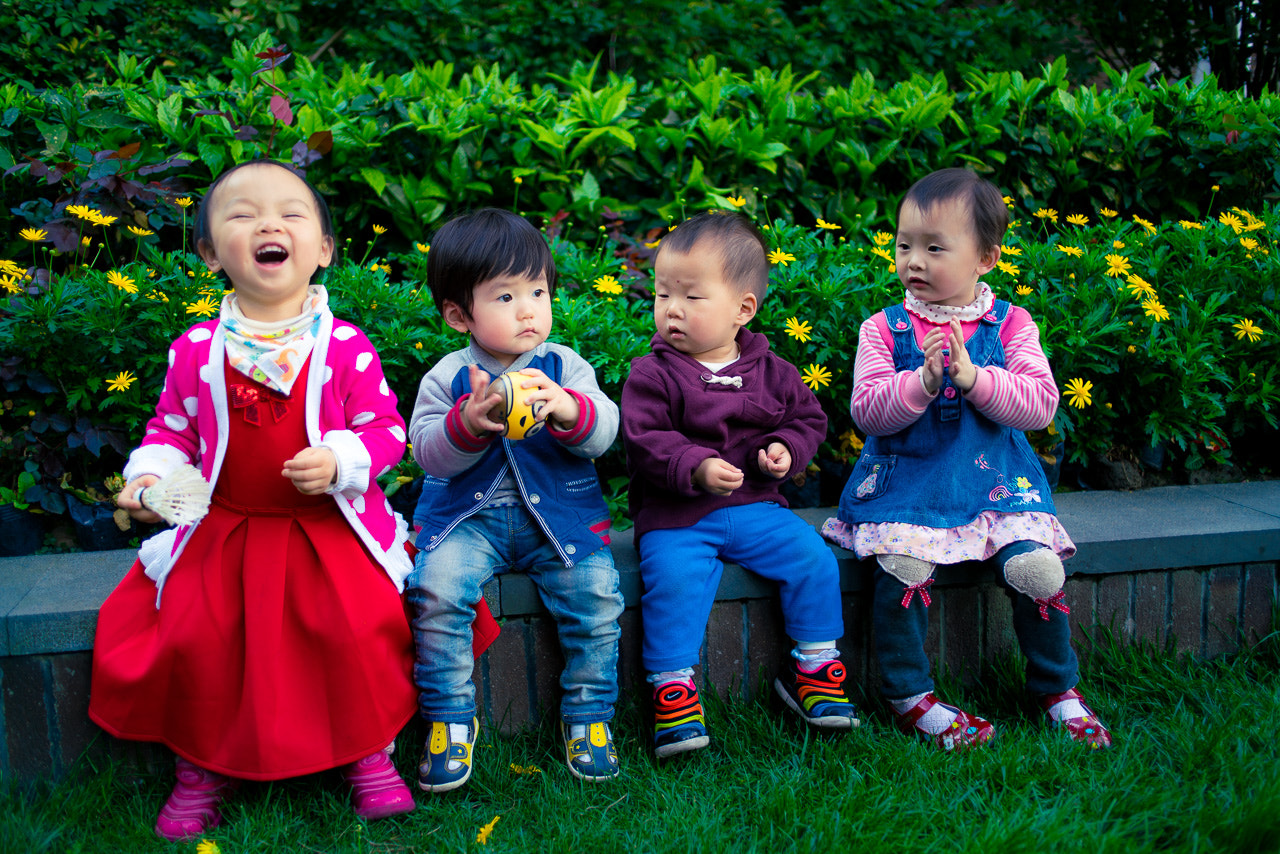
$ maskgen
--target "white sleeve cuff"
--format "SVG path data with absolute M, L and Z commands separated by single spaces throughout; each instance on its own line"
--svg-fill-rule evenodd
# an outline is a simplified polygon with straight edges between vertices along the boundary
M 172 445 L 156 443 L 140 446 L 132 451 L 122 474 L 127 483 L 141 475 L 148 474 L 163 478 L 182 465 L 192 463 L 185 454 Z
M 349 430 L 333 430 L 322 436 L 321 447 L 326 447 L 333 452 L 337 465 L 336 482 L 325 491 L 329 494 L 340 494 L 349 500 L 353 500 L 366 492 L 370 484 L 371 455 L 356 433 Z

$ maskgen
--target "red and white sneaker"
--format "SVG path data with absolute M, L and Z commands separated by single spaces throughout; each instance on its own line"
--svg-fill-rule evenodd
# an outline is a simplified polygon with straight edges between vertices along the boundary
M 174 788 L 159 812 L 155 828 L 156 834 L 168 840 L 175 841 L 200 835 L 206 830 L 218 826 L 222 818 L 217 808 L 224 797 L 238 786 L 238 781 L 200 767 L 179 756 L 176 760 L 176 780 Z
M 1090 707 L 1085 704 L 1082 695 L 1073 688 L 1065 692 L 1040 696 L 1039 702 L 1051 726 L 1062 728 L 1072 740 L 1085 744 L 1091 749 L 1096 750 L 1110 748 L 1112 744 L 1112 736 Z M 1086 712 L 1085 716 L 1056 720 L 1049 715 L 1049 710 L 1059 702 L 1072 699 L 1077 700 Z
M 916 734 L 920 739 L 946 751 L 961 750 L 985 743 L 995 735 L 994 727 L 986 720 L 947 704 L 942 704 L 931 691 L 914 706 L 902 713 L 894 712 L 897 727 L 905 734 Z M 931 733 L 917 725 L 919 720 L 936 705 L 940 705 L 956 714 L 956 718 L 948 728 L 940 733 Z

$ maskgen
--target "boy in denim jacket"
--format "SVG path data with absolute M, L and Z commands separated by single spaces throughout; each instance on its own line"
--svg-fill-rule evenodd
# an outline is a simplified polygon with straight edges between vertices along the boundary
M 478 724 L 472 669 L 472 609 L 494 574 L 511 571 L 527 572 L 556 621 L 563 653 L 561 718 L 568 768 L 578 778 L 597 782 L 618 776 L 619 766 L 609 724 L 617 697 L 618 620 L 624 605 L 609 545 L 610 518 L 592 461 L 613 443 L 619 423 L 618 407 L 600 391 L 591 365 L 569 348 L 548 341 L 556 276 L 553 258 L 541 234 L 523 218 L 504 210 L 485 209 L 450 220 L 436 235 L 429 254 L 427 277 L 433 300 L 449 327 L 471 334 L 469 345 L 441 359 L 421 381 L 408 431 L 414 457 L 426 473 L 415 515 L 420 550 L 407 583 L 416 648 L 415 678 L 421 715 L 431 727 L 419 767 L 419 788 L 440 793 L 460 787 L 469 779 Z M 517 441 L 506 437 L 496 378 L 507 371 L 541 408 L 536 417 L 543 426 Z

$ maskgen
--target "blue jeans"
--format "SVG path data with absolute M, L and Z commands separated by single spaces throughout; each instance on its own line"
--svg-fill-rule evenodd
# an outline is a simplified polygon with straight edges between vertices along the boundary
M 920 596 L 913 594 L 908 608 L 902 607 L 905 585 L 877 565 L 874 578 L 873 622 L 877 658 L 882 678 L 882 692 L 888 699 L 901 699 L 932 691 L 934 687 L 928 658 L 924 651 L 929 613 Z M 1012 599 L 1014 628 L 1020 649 L 1027 660 L 1026 675 L 1028 691 L 1036 695 L 1061 693 L 1073 688 L 1078 681 L 1078 662 L 1070 643 L 1070 626 L 1066 615 L 1050 606 L 1047 621 L 1041 618 L 1039 607 L 1032 598 L 1013 589 L 1004 579 L 1004 567 L 1009 558 L 1044 547 L 1036 543 L 1019 541 L 1005 546 L 993 558 L 998 570 L 996 581 Z
M 719 508 L 689 527 L 649 530 L 640 540 L 640 569 L 645 593 L 642 598 L 643 641 L 642 650 L 643 667 L 649 672 L 676 670 L 694 666 L 723 572 L 722 557 L 778 584 L 786 631 L 794 641 L 829 641 L 844 635 L 838 567 L 833 553 L 813 527 L 790 510 L 770 501 Z
M 406 585 L 416 649 L 414 672 L 421 715 L 429 721 L 469 722 L 476 713 L 472 644 L 473 605 L 481 599 L 483 587 L 497 574 L 513 570 L 527 572 L 555 620 L 566 664 L 559 680 L 563 691 L 561 713 L 565 722 L 578 723 L 611 720 L 618 694 L 617 669 L 620 630 L 617 621 L 624 607 L 611 550 L 606 546 L 566 567 L 554 547 L 522 506 L 486 507 L 457 525 L 433 550 L 419 552 Z

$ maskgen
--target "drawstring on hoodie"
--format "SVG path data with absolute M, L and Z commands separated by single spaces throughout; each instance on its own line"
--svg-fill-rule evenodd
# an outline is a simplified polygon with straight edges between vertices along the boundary
M 739 375 L 731 377 L 714 375 L 709 373 L 703 373 L 700 378 L 706 383 L 710 385 L 722 385 L 731 386 L 738 388 L 742 388 L 742 379 Z

